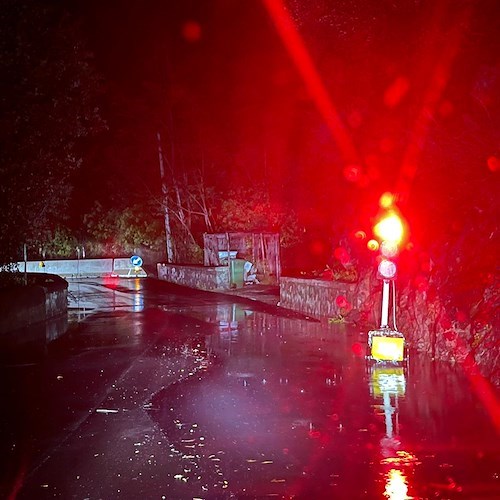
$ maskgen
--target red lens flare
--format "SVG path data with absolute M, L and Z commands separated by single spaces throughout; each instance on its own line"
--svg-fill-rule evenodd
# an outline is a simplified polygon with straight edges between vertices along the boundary
M 394 194 L 389 192 L 384 192 L 381 196 L 379 200 L 379 205 L 381 208 L 388 209 L 392 207 L 394 203 L 396 198 Z
M 362 344 L 358 342 L 356 342 L 352 344 L 351 349 L 355 356 L 359 357 L 363 357 L 365 354 L 365 350 Z
M 202 32 L 200 24 L 198 22 L 191 20 L 184 22 L 182 29 L 182 35 L 185 40 L 189 42 L 198 42 L 201 38 Z
M 362 170 L 360 166 L 356 165 L 347 165 L 343 170 L 343 174 L 345 178 L 348 182 L 357 183 L 359 182 L 362 176 Z
M 372 239 L 367 242 L 367 246 L 368 250 L 375 252 L 376 251 L 379 249 L 379 245 L 378 241 Z
M 396 186 L 396 191 L 399 195 L 402 203 L 406 203 L 418 168 L 424 143 L 440 106 L 443 93 L 447 85 L 454 62 L 458 53 L 464 32 L 469 24 L 471 16 L 471 6 L 465 6 L 458 13 L 452 27 L 448 31 L 445 38 L 441 38 L 443 21 L 449 14 L 446 2 L 436 2 L 433 14 L 428 24 L 428 38 L 421 51 L 422 57 L 421 66 L 423 71 L 428 72 L 431 76 L 422 100 L 422 105 L 413 127 L 412 139 L 406 150 L 402 166 Z M 445 43 L 439 43 L 437 39 L 442 39 Z
M 305 83 L 312 98 L 330 130 L 346 162 L 351 163 L 357 161 L 358 155 L 353 143 L 339 114 L 330 97 L 305 44 L 282 0 L 262 0 L 288 52 Z
M 408 92 L 410 85 L 408 80 L 406 77 L 400 76 L 388 87 L 384 95 L 384 101 L 385 105 L 391 108 L 395 107 L 401 102 Z
M 343 265 L 348 265 L 351 259 L 350 256 L 348 252 L 345 248 L 341 247 L 337 247 L 334 252 L 334 255 L 337 260 Z
M 340 295 L 336 297 L 336 304 L 339 308 L 343 308 L 347 306 L 348 302 L 345 296 L 341 295 Z
M 366 239 L 366 235 L 365 231 L 359 230 L 354 233 L 354 238 L 358 240 L 364 240 Z
M 496 172 L 500 170 L 500 160 L 498 157 L 494 156 L 490 156 L 487 160 L 487 165 L 488 167 L 491 172 Z
M 320 255 L 324 253 L 325 249 L 325 245 L 322 241 L 318 240 L 314 240 L 314 241 L 310 243 L 310 248 L 309 246 L 310 252 L 314 255 Z

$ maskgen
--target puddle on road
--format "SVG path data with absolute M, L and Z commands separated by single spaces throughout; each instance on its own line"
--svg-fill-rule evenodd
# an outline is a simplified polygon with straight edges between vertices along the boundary
M 143 291 L 143 282 L 139 279 L 131 279 L 125 280 L 114 277 L 105 277 L 99 282 L 89 281 L 70 281 L 68 291 L 68 310 L 72 320 L 81 321 L 98 311 L 117 311 L 140 312 L 144 310 L 145 306 L 145 297 Z
M 203 352 L 209 368 L 195 377 L 167 388 L 154 399 L 150 415 L 159 424 L 170 444 L 170 457 L 177 466 L 165 479 L 181 498 L 389 498 L 393 500 L 409 498 L 465 498 L 500 495 L 498 440 L 484 410 L 471 393 L 460 370 L 414 356 L 408 366 L 368 365 L 364 357 L 366 336 L 357 331 L 348 331 L 344 325 L 327 325 L 257 313 L 237 305 L 220 305 L 208 309 L 204 319 L 216 325 L 218 332 L 204 339 Z M 203 307 L 196 314 L 203 318 Z

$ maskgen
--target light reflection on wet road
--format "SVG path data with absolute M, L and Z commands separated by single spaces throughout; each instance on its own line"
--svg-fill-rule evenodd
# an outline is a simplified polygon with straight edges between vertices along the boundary
M 11 432 L 1 434 L 13 439 L 10 468 L 25 447 L 45 457 L 34 473 L 18 472 L 26 481 L 17 498 L 131 498 L 202 499 L 301 498 L 305 499 L 410 498 L 500 498 L 499 438 L 460 368 L 431 361 L 424 355 L 413 355 L 405 366 L 370 365 L 365 361 L 366 333 L 343 325 L 330 325 L 301 319 L 260 303 L 173 287 L 150 280 L 107 280 L 102 282 L 83 281 L 71 284 L 71 330 L 54 348 L 45 349 L 39 362 L 3 369 L 4 396 L 8 398 L 10 412 L 5 412 L 1 423 L 12 426 Z M 2 463 L 8 463 L 10 455 L 4 454 Z
M 246 310 L 237 305 L 220 306 L 206 310 L 207 317 L 219 324 L 219 332 L 205 339 L 205 354 L 211 361 L 209 370 L 196 378 L 167 388 L 155 398 L 151 414 L 169 439 L 172 455 L 181 459 L 182 466 L 174 478 L 186 485 L 186 494 L 203 498 L 262 498 L 267 497 L 290 498 L 500 498 L 498 438 L 484 411 L 469 391 L 467 381 L 458 369 L 438 363 L 429 363 L 424 356 L 413 356 L 409 364 L 402 366 L 367 364 L 364 358 L 365 336 L 341 325 L 332 326 L 273 316 Z

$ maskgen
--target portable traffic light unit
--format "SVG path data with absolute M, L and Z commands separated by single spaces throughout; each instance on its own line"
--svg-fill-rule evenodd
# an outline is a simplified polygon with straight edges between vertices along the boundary
M 397 273 L 396 263 L 392 259 L 398 255 L 398 245 L 403 236 L 404 229 L 400 218 L 395 212 L 391 212 L 374 227 L 374 232 L 381 238 L 382 242 L 380 247 L 381 257 L 377 270 L 377 277 L 383 282 L 380 328 L 368 332 L 368 343 L 371 359 L 382 362 L 400 362 L 405 360 L 405 339 L 403 334 L 396 329 L 395 322 L 395 310 L 396 306 L 395 295 L 395 281 Z M 389 325 L 389 305 L 392 292 L 393 329 Z
M 384 329 L 380 328 L 380 329 L 369 331 L 368 336 L 368 344 L 370 348 L 370 358 L 376 361 L 397 362 L 401 362 L 405 360 L 405 339 L 402 333 L 392 329 L 386 328 Z

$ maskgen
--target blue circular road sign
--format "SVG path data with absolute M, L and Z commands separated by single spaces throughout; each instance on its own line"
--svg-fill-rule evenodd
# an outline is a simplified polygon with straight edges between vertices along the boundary
M 142 258 L 139 256 L 135 255 L 130 258 L 130 261 L 133 266 L 140 267 L 142 266 L 143 262 Z

